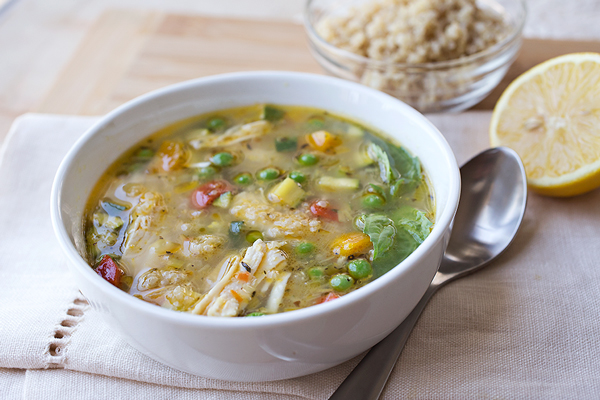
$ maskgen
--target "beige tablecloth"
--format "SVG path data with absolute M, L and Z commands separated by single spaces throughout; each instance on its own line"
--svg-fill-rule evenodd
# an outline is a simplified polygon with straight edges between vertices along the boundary
M 597 260 L 600 253 L 600 190 L 571 199 L 552 199 L 530 194 L 528 210 L 522 228 L 510 249 L 481 272 L 456 282 L 441 290 L 432 300 L 413 333 L 383 395 L 383 399 L 532 398 L 600 398 L 600 267 Z M 0 396 L 6 399 L 107 398 L 326 399 L 355 365 L 356 359 L 326 371 L 306 377 L 277 382 L 247 384 L 204 379 L 165 367 L 132 349 L 109 328 L 85 302 L 73 283 L 51 228 L 49 216 L 49 196 L 52 179 L 59 162 L 73 142 L 94 122 L 96 118 L 27 114 L 16 121 L 0 156 Z M 456 115 L 431 116 L 432 120 L 447 137 L 460 164 L 487 146 L 487 129 L 490 113 L 469 112 Z

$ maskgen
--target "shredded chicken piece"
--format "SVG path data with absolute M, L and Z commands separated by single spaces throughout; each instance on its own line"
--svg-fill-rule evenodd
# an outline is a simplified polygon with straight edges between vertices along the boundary
M 187 271 L 173 270 L 161 270 L 154 268 L 143 273 L 138 279 L 137 287 L 139 291 L 144 291 L 175 284 L 179 284 L 186 281 L 191 276 L 191 272 Z
M 270 122 L 264 120 L 260 120 L 245 124 L 233 126 L 227 130 L 222 134 L 209 134 L 192 140 L 188 143 L 195 149 L 219 147 L 229 145 L 247 140 L 264 135 L 270 132 L 272 126 Z
M 230 209 L 230 213 L 239 219 L 243 220 L 246 225 L 252 228 L 262 231 L 265 237 L 272 239 L 276 239 L 290 237 L 301 237 L 319 231 L 322 226 L 321 221 L 315 218 L 311 218 L 306 212 L 299 210 L 287 210 L 279 208 L 284 211 L 280 211 L 259 196 L 248 192 L 244 192 L 235 196 Z
M 227 239 L 223 236 L 206 234 L 185 241 L 184 240 L 182 254 L 187 257 L 196 256 L 203 256 L 205 259 L 215 254 Z
M 201 295 L 193 290 L 189 285 L 180 285 L 175 287 L 166 294 L 165 297 L 173 308 L 178 311 L 185 311 L 189 309 L 193 304 L 197 302 Z
M 233 317 L 239 315 L 249 303 L 260 284 L 269 279 L 267 275 L 271 272 L 275 279 L 281 274 L 290 274 L 278 272 L 287 265 L 287 255 L 280 248 L 286 242 L 270 242 L 266 243 L 259 239 L 247 249 L 243 258 L 236 256 L 229 257 L 225 262 L 225 273 L 217 283 L 193 309 L 191 313 L 213 316 Z
M 265 311 L 269 313 L 276 313 L 278 310 L 283 298 L 288 281 L 291 276 L 291 272 L 286 272 L 279 274 L 271 290 L 266 306 Z
M 140 198 L 139 202 L 133 209 L 130 215 L 130 222 L 126 233 L 126 237 L 123 244 L 123 255 L 130 251 L 135 252 L 141 247 L 140 244 L 144 242 L 148 242 L 154 235 L 149 232 L 150 228 L 154 225 L 161 215 L 166 212 L 166 208 L 162 195 L 154 192 L 146 192 Z

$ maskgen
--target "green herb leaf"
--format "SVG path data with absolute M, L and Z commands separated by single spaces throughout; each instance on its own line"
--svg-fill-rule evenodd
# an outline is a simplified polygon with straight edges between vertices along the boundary
M 388 184 L 392 183 L 394 179 L 394 174 L 390 162 L 388 155 L 380 146 L 372 142 L 367 149 L 367 153 L 372 160 L 377 162 L 379 166 L 380 170 L 380 176 L 383 182 Z
M 405 194 L 414 192 L 420 182 L 419 180 L 414 180 L 410 179 L 400 178 L 393 183 L 390 187 L 390 194 L 397 197 L 401 196 Z
M 400 175 L 400 177 L 406 180 L 421 180 L 421 167 L 420 162 L 417 157 L 412 157 L 404 148 L 390 144 L 389 143 L 388 148 L 389 154 L 393 160 L 393 165 Z
M 405 217 L 401 217 L 396 220 L 398 226 L 404 228 L 414 239 L 419 245 L 427 238 L 431 231 L 433 224 L 422 211 L 413 208 L 408 211 L 403 212 L 410 214 Z
M 387 195 L 382 187 L 374 184 L 369 184 L 369 185 L 374 193 L 376 193 L 383 197 L 385 199 L 387 199 Z
M 393 221 L 385 215 L 377 214 L 370 214 L 363 217 L 364 225 L 363 232 L 369 236 L 374 247 L 373 259 L 375 260 L 390 249 L 394 243 L 394 238 L 396 235 L 396 228 Z
M 379 277 L 388 272 L 410 255 L 419 245 L 408 231 L 402 227 L 397 227 L 396 235 L 394 239 L 394 243 L 390 250 L 377 259 L 374 259 L 372 264 L 374 277 Z
M 384 141 L 369 133 L 368 137 L 371 142 L 367 150 L 368 156 L 379 163 L 380 171 L 380 176 L 383 182 L 390 185 L 390 194 L 393 196 L 400 196 L 414 191 L 419 185 L 422 179 L 422 175 L 421 164 L 417 157 L 413 157 L 403 148 Z

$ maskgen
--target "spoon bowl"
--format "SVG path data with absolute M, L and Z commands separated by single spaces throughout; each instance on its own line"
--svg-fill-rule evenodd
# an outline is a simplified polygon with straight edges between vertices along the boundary
M 527 189 L 525 170 L 517 153 L 508 148 L 500 147 L 486 150 L 470 160 L 461 167 L 461 182 L 462 186 L 459 204 L 453 224 L 450 240 L 437 273 L 445 275 L 445 283 L 473 272 L 483 266 L 503 252 L 511 243 L 520 227 L 526 205 Z
M 527 197 L 527 182 L 524 167 L 517 153 L 508 148 L 500 147 L 484 151 L 469 161 L 461 167 L 461 195 L 449 242 L 440 266 L 431 283 L 421 300 L 405 320 L 388 336 L 372 348 L 329 399 L 338 400 L 353 398 L 364 400 L 374 400 L 378 399 L 400 354 L 425 306 L 436 291 L 448 282 L 476 271 L 501 254 L 512 242 L 521 224 L 525 212 Z

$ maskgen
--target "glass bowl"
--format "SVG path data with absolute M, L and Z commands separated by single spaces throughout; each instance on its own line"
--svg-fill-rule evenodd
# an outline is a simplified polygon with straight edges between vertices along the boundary
M 345 15 L 352 7 L 374 0 L 307 0 L 304 22 L 309 41 L 309 46 L 312 54 L 328 74 L 364 84 L 387 93 L 401 100 L 422 112 L 462 111 L 478 103 L 484 98 L 498 85 L 517 56 L 521 45 L 521 35 L 526 16 L 525 0 L 477 0 L 478 7 L 490 9 L 501 15 L 508 26 L 508 33 L 502 40 L 480 52 L 452 60 L 417 64 L 399 63 L 368 58 L 337 47 L 326 41 L 317 33 L 316 25 L 325 17 Z

